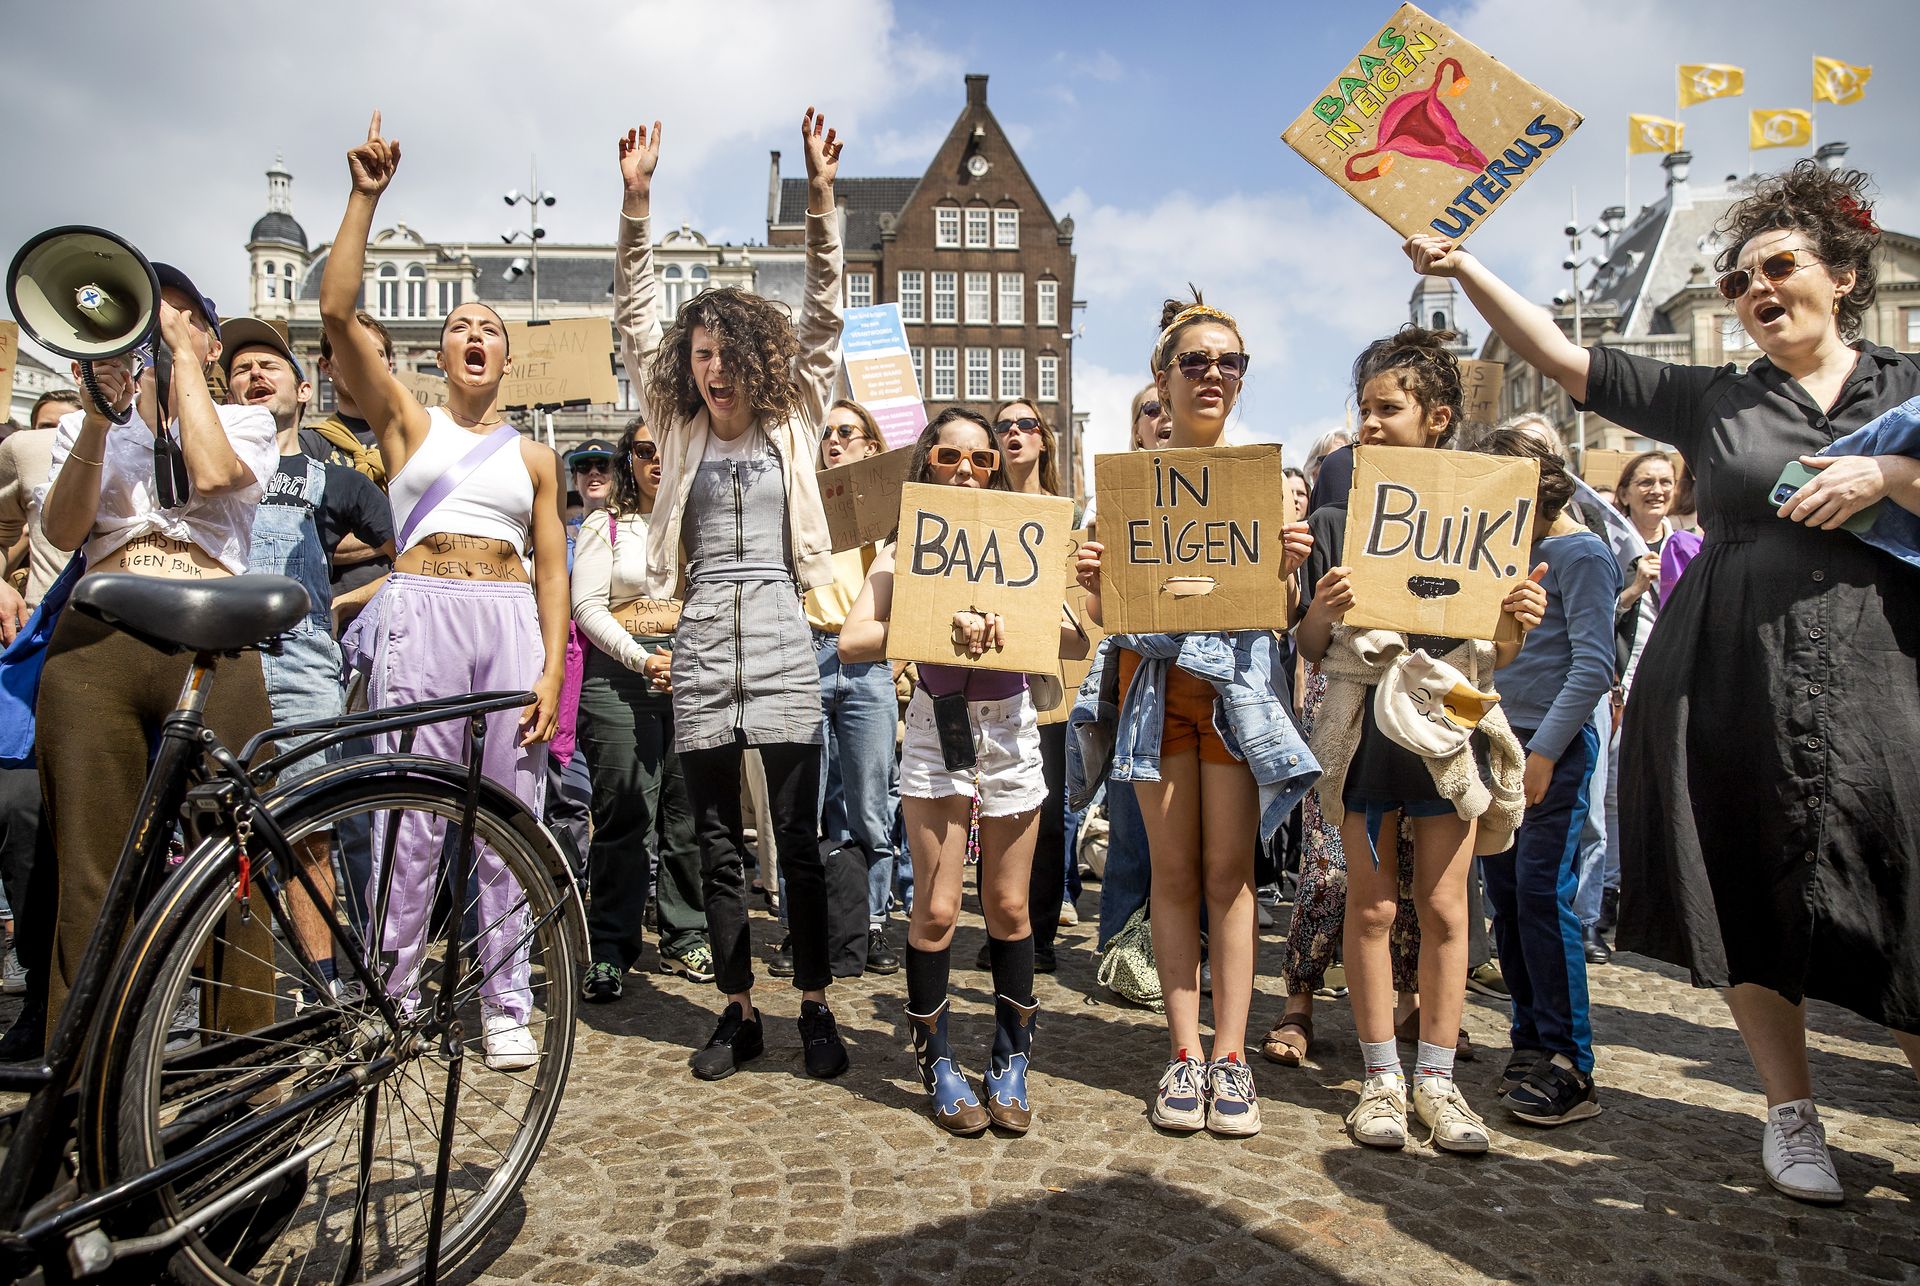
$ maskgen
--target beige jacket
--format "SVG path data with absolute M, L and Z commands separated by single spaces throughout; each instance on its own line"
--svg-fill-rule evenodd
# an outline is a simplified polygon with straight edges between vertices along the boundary
M 48 484 L 55 429 L 21 429 L 0 440 L 0 547 L 11 547 L 25 530 L 29 543 L 29 573 L 24 597 L 29 606 L 36 606 L 72 556 L 56 548 L 44 535 L 40 520 L 41 503 Z
M 760 425 L 780 456 L 785 480 L 790 541 L 797 580 L 803 592 L 833 581 L 832 550 L 814 468 L 824 415 L 832 399 L 838 372 L 843 258 L 837 209 L 824 215 L 807 212 L 807 253 L 803 306 L 798 325 L 799 354 L 791 375 L 800 392 L 800 412 L 783 423 Z M 645 596 L 659 598 L 677 597 L 682 549 L 681 524 L 697 468 L 705 456 L 710 430 L 709 414 L 704 407 L 687 420 L 651 426 L 661 451 L 661 480 L 656 507 L 649 523 Z M 646 406 L 646 369 L 664 334 L 648 219 L 634 219 L 622 214 L 618 233 L 615 290 L 615 319 L 621 354 L 634 394 Z

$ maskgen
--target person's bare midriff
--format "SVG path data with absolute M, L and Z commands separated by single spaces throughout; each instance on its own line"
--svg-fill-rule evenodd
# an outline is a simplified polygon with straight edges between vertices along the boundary
M 200 580 L 231 577 L 233 573 L 195 543 L 151 533 L 135 537 L 87 567 L 86 574 L 101 572 L 121 572 L 171 579 Z
M 503 539 L 441 533 L 434 533 L 415 543 L 395 559 L 394 571 L 436 578 L 526 583 L 529 578 L 525 563 L 512 543 Z

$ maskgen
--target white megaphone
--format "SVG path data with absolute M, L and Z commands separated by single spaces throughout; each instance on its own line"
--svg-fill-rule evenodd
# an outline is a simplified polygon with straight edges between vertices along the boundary
M 91 372 L 91 363 L 123 355 L 145 343 L 155 329 L 162 289 L 153 264 L 127 241 L 100 228 L 76 225 L 53 228 L 30 239 L 15 255 L 6 276 L 6 299 L 13 316 L 30 337 L 53 352 L 81 362 L 82 380 L 102 414 L 117 423 L 126 423 L 132 410 L 115 413 L 101 397 Z

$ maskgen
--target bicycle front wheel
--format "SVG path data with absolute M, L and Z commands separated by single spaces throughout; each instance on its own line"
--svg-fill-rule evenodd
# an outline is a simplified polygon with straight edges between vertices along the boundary
M 112 1151 L 111 1177 L 130 1178 L 208 1143 L 220 1148 L 166 1187 L 116 1236 L 148 1235 L 189 1222 L 193 1230 L 168 1252 L 165 1271 L 177 1282 L 407 1282 L 419 1277 L 429 1255 L 431 1214 L 444 1174 L 439 1258 L 445 1268 L 472 1249 L 516 1193 L 545 1141 L 564 1089 L 573 1042 L 578 897 L 547 860 L 551 842 L 527 819 L 484 804 L 476 821 L 476 869 L 464 889 L 451 888 L 444 852 L 394 876 L 392 889 L 427 907 L 400 942 L 372 909 L 359 913 L 374 975 L 394 1001 L 395 1022 L 351 985 L 327 994 L 304 980 L 284 931 L 266 932 L 263 882 L 252 881 L 252 925 L 238 923 L 238 867 L 229 846 L 205 849 L 168 883 L 133 938 L 121 1010 L 101 1028 L 109 1037 L 101 1141 Z M 463 803 L 454 781 L 391 772 L 343 779 L 275 816 L 297 850 L 351 833 L 390 835 L 403 826 L 455 832 Z M 462 949 L 451 1027 L 439 1024 L 442 963 L 456 934 Z M 503 1013 L 521 1025 L 497 1046 L 487 1032 Z

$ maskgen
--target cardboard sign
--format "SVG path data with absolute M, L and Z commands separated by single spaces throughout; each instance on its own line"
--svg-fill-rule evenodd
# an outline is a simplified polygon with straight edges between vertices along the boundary
M 0 320 L 0 420 L 4 420 L 10 413 L 12 392 L 17 364 L 19 343 L 19 325 L 12 321 Z
M 856 548 L 889 537 L 900 514 L 900 497 L 912 451 L 898 448 L 848 464 L 818 471 L 817 480 L 834 552 Z
M 1088 638 L 1088 651 L 1084 658 L 1076 660 L 1062 659 L 1058 666 L 1064 693 L 1061 704 L 1051 710 L 1038 712 L 1037 721 L 1040 726 L 1066 722 L 1070 716 L 1078 688 L 1090 672 L 1094 656 L 1106 632 L 1090 618 L 1088 607 L 1089 593 L 1075 581 L 1073 568 L 1079 545 L 1092 538 L 1090 529 L 1073 531 L 1074 545 L 1068 556 L 1068 581 L 1064 605 L 1073 615 Z
M 1073 502 L 1067 498 L 925 484 L 905 484 L 900 508 L 888 640 L 888 660 L 928 662 L 995 670 L 1050 673 L 1059 668 L 1059 628 L 1072 535 Z M 953 615 L 968 610 L 997 613 L 1006 619 L 1006 647 L 973 660 L 953 643 Z
M 1591 486 L 1598 490 L 1613 490 L 1629 461 L 1641 453 L 1599 448 L 1589 448 L 1585 451 L 1581 477 Z
M 394 373 L 397 380 L 425 407 L 444 406 L 447 401 L 447 383 L 444 377 L 407 368 L 397 368 Z
M 611 328 L 606 317 L 585 317 L 535 322 L 508 322 L 509 372 L 501 385 L 495 405 L 502 408 L 548 408 L 617 403 L 619 396 Z
M 1501 418 L 1500 403 L 1504 380 L 1504 367 L 1502 363 L 1473 359 L 1461 359 L 1459 363 L 1463 388 L 1463 411 L 1465 419 L 1488 425 L 1497 424 Z
M 1238 447 L 1188 448 L 1101 455 L 1095 462 L 1097 509 L 1104 550 L 1101 579 L 1103 616 L 1109 633 L 1148 633 L 1275 628 L 1286 627 L 1283 527 L 1290 517 L 1289 492 L 1277 443 Z
M 913 444 L 928 421 L 911 360 L 898 303 L 873 306 L 847 308 L 843 312 L 842 346 L 850 395 L 873 415 L 890 450 Z
M 1459 242 L 1477 231 L 1505 195 L 1532 177 L 1582 122 L 1578 114 L 1412 4 L 1403 4 L 1329 85 L 1312 100 L 1283 134 L 1284 141 L 1349 195 L 1405 236 L 1435 232 Z
M 1528 574 L 1541 469 L 1537 460 L 1420 448 L 1361 446 L 1357 448 L 1342 559 L 1353 571 L 1354 602 L 1345 615 L 1346 624 L 1469 639 L 1503 638 L 1501 604 L 1514 583 Z

